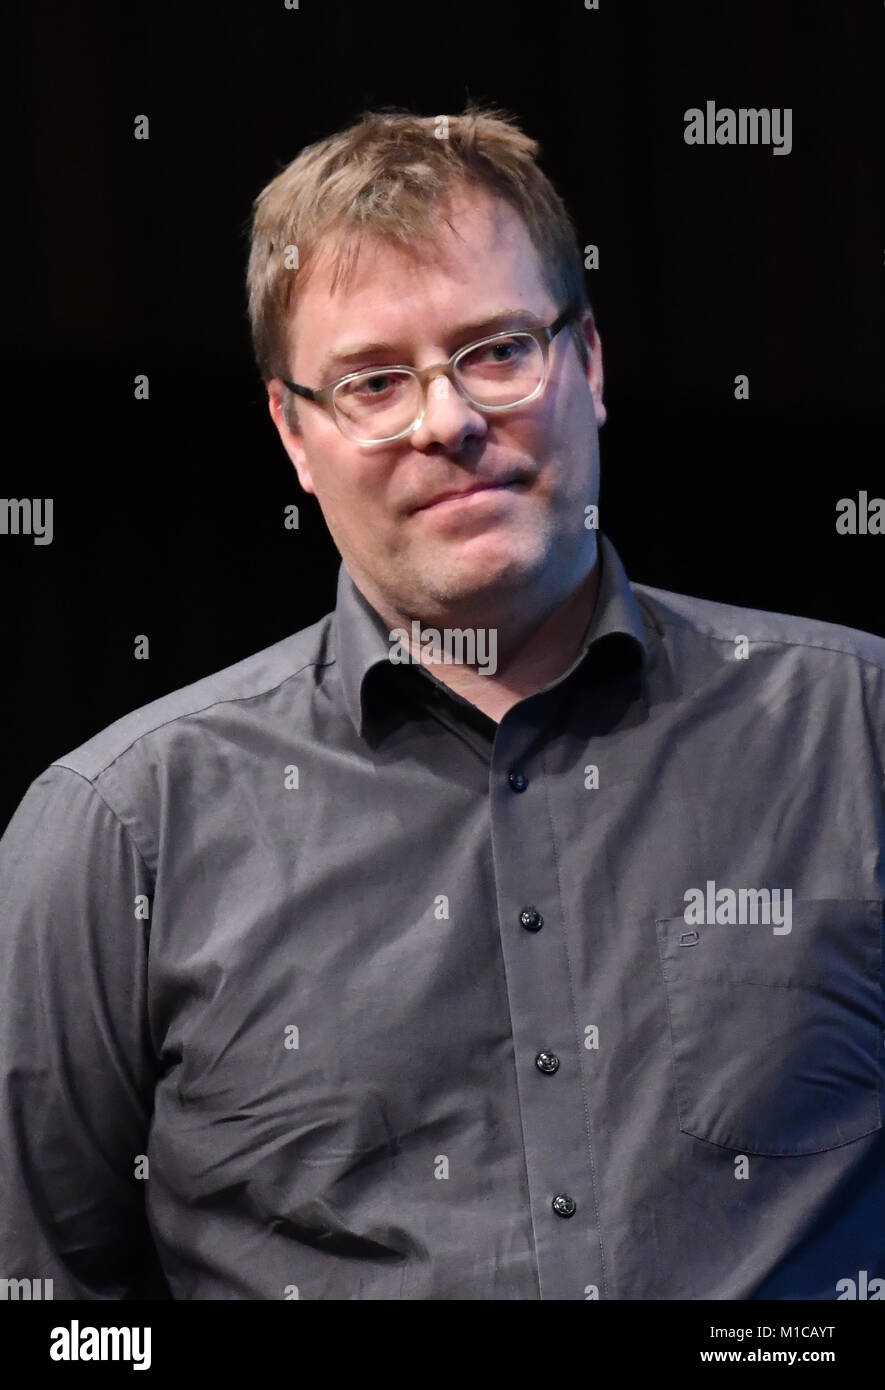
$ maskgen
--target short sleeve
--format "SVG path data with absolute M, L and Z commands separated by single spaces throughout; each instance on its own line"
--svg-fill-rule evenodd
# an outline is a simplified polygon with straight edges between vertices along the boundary
M 119 1299 L 167 1296 L 145 1216 L 145 1164 L 155 1073 L 147 1016 L 147 974 L 152 883 L 148 869 L 126 829 L 90 781 L 68 768 L 54 764 L 31 784 L 0 841 L 0 1274 L 5 1279 L 51 1279 L 54 1299 Z

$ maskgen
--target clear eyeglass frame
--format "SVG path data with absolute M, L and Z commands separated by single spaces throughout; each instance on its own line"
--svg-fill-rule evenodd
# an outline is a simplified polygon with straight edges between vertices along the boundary
M 550 325 L 536 328 L 518 328 L 489 335 L 459 348 L 446 362 L 437 363 L 420 370 L 404 364 L 385 364 L 349 373 L 320 388 L 310 388 L 282 377 L 283 384 L 296 395 L 316 404 L 326 411 L 344 436 L 367 448 L 387 444 L 406 437 L 420 427 L 426 413 L 427 393 L 431 380 L 442 377 L 448 379 L 454 388 L 473 408 L 483 413 L 501 413 L 524 405 L 537 398 L 545 389 L 549 375 L 549 351 L 552 341 L 563 328 L 580 314 L 581 306 L 571 302 Z M 504 405 L 489 405 L 474 401 L 454 373 L 461 358 L 481 347 L 520 335 L 531 337 L 541 350 L 543 361 L 542 377 L 538 385 L 527 397 Z M 418 381 L 421 392 L 421 409 L 409 426 L 390 436 L 371 440 L 362 439 L 347 428 L 335 406 L 335 395 L 338 389 L 360 377 L 379 375 L 395 371 L 408 374 Z

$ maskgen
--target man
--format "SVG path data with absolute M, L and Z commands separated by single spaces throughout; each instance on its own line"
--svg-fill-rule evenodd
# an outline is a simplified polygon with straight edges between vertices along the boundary
M 885 1288 L 882 955 L 885 640 L 839 626 L 691 598 L 629 583 L 614 547 L 596 528 L 603 364 L 573 229 L 526 136 L 503 114 L 470 108 L 461 118 L 377 112 L 302 153 L 256 200 L 249 271 L 251 326 L 273 420 L 305 491 L 315 494 L 342 558 L 335 612 L 281 643 L 128 715 L 49 767 L 27 792 L 0 846 L 3 1115 L 2 1275 L 53 1277 L 56 1298 L 138 1297 L 149 1285 L 154 1254 L 175 1299 L 830 1299 Z

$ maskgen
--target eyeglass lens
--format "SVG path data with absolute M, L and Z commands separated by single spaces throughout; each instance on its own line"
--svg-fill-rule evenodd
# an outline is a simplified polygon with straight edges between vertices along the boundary
M 416 376 L 403 370 L 374 369 L 360 374 L 336 387 L 334 405 L 342 426 L 351 437 L 370 442 L 388 438 L 408 429 L 421 412 L 421 386 Z M 455 377 L 466 395 L 477 405 L 499 407 L 517 404 L 533 394 L 541 384 L 544 372 L 544 358 L 541 348 L 530 334 L 515 333 L 501 336 L 466 353 L 455 365 Z

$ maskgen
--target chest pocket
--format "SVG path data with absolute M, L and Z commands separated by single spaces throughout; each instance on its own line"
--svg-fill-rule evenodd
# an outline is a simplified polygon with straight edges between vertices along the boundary
M 803 1155 L 839 1147 L 881 1128 L 883 1050 L 882 905 L 880 900 L 795 900 L 789 932 L 759 923 L 688 925 L 681 916 L 656 921 L 658 948 L 667 997 L 679 1127 L 685 1134 L 742 1152 L 769 1155 Z

